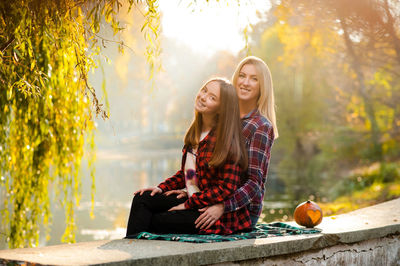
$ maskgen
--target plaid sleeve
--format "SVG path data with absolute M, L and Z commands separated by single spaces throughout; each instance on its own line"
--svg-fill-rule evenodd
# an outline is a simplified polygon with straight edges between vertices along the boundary
M 158 186 L 163 192 L 176 189 L 181 189 L 185 187 L 185 182 L 184 175 L 182 170 L 179 170 L 177 173 L 169 178 L 168 178 L 158 185 Z
M 221 167 L 218 171 L 218 184 L 210 187 L 199 192 L 195 193 L 185 202 L 185 206 L 187 209 L 194 208 L 200 208 L 222 202 L 230 196 L 236 189 L 240 179 L 240 167 L 232 163 L 225 163 L 224 167 Z
M 274 138 L 273 127 L 269 125 L 263 125 L 257 129 L 252 138 L 249 149 L 248 179 L 243 186 L 238 189 L 233 196 L 224 202 L 225 209 L 224 210 L 225 213 L 235 211 L 251 203 L 251 202 L 254 197 L 263 193 L 264 178 L 267 173 L 270 155 L 270 152 Z

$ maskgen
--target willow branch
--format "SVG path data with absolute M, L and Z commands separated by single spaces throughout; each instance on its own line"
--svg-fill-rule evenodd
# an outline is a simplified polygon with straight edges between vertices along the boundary
M 12 43 L 13 43 L 15 39 L 14 34 L 10 39 L 10 40 L 5 43 L 2 47 L 0 47 L 1 52 L 3 53 L 11 44 Z

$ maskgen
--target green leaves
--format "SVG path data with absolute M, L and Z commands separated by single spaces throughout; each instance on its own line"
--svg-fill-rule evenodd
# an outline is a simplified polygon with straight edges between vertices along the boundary
M 123 29 L 118 20 L 118 15 L 123 1 L 115 0 L 95 0 L 85 1 L 63 0 L 40 0 L 0 2 L 0 93 L 0 176 L 4 177 L 0 183 L 7 196 L 1 209 L 1 220 L 7 231 L 9 246 L 12 248 L 38 245 L 40 224 L 48 225 L 51 221 L 50 204 L 51 193 L 55 193 L 60 199 L 65 211 L 65 230 L 61 241 L 74 242 L 76 227 L 74 216 L 74 206 L 78 205 L 81 197 L 81 182 L 80 169 L 82 157 L 87 154 L 92 182 L 92 203 L 94 203 L 95 181 L 94 162 L 95 158 L 94 127 L 92 112 L 106 119 L 109 114 L 108 102 L 105 98 L 106 107 L 98 100 L 95 90 L 88 82 L 88 73 L 99 65 L 97 57 L 109 41 L 97 36 L 102 26 L 109 25 L 113 31 L 114 35 Z M 143 26 L 142 31 L 147 41 L 146 57 L 150 67 L 150 79 L 161 67 L 159 56 L 161 51 L 159 39 L 160 23 L 157 1 L 146 1 L 146 22 Z M 128 10 L 139 5 L 142 1 L 127 0 Z M 122 41 L 118 42 L 121 52 L 125 46 Z M 105 82 L 101 88 L 106 96 Z M 49 230 L 47 226 L 46 233 L 48 238 Z M 91 213 L 93 217 L 93 204 Z
M 93 124 L 89 122 L 91 115 L 91 102 L 85 101 L 87 86 L 87 72 L 96 65 L 90 49 L 90 40 L 86 38 L 90 27 L 82 10 L 97 1 L 88 2 L 86 7 L 71 0 L 57 1 L 35 1 L 17 1 L 0 4 L 0 24 L 6 23 L 8 27 L 1 27 L 0 36 L 1 57 L 0 72 L 0 107 L 1 111 L 0 120 L 0 175 L 7 177 L 6 182 L 1 181 L 1 185 L 7 196 L 1 209 L 2 222 L 6 229 L 10 248 L 38 245 L 41 222 L 46 225 L 51 222 L 50 205 L 51 186 L 60 192 L 66 215 L 66 227 L 62 241 L 73 242 L 76 228 L 74 217 L 74 206 L 79 203 L 81 191 L 81 179 L 79 172 L 85 145 L 85 135 L 92 136 Z M 93 16 L 97 18 L 97 28 L 102 14 L 99 9 L 94 9 Z M 110 2 L 101 0 L 100 6 Z M 91 46 L 96 53 L 96 45 Z M 94 142 L 89 147 L 94 150 Z
M 160 15 L 158 12 L 158 7 L 157 0 L 146 0 L 148 10 L 145 15 L 146 19 L 144 24 L 141 29 L 144 34 L 144 36 L 147 41 L 146 52 L 145 57 L 146 55 L 146 60 L 149 66 L 149 78 L 152 82 L 151 88 L 153 89 L 155 87 L 154 78 L 153 80 L 154 74 L 162 69 L 162 65 L 160 59 L 161 50 L 161 46 L 159 38 L 160 26 Z

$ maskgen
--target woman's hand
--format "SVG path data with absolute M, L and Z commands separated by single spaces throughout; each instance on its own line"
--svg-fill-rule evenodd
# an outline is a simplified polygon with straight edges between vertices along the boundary
M 179 199 L 185 197 L 187 197 L 187 192 L 186 192 L 182 190 L 171 190 L 166 192 L 165 191 L 164 195 L 167 196 L 174 194 L 177 194 L 176 198 Z
M 169 209 L 168 211 L 184 210 L 186 209 L 184 203 L 182 203 Z
M 195 227 L 201 229 L 208 229 L 223 215 L 224 211 L 224 205 L 223 203 L 220 203 L 200 209 L 199 210 L 200 212 L 204 212 L 196 219 L 195 223 Z
M 151 187 L 147 188 L 141 189 L 135 192 L 134 191 L 134 195 L 138 194 L 139 192 L 141 196 L 145 191 L 151 191 L 150 197 L 151 196 L 153 196 L 158 193 L 162 193 L 162 190 L 158 187 Z

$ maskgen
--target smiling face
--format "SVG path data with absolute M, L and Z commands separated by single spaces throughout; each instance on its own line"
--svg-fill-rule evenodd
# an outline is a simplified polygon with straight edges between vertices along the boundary
M 241 69 L 238 76 L 236 89 L 239 102 L 256 107 L 257 103 L 260 93 L 260 83 L 257 75 L 257 71 L 256 67 L 252 64 L 245 64 Z
M 220 102 L 220 86 L 218 82 L 216 81 L 210 81 L 200 90 L 196 97 L 195 104 L 195 110 L 201 114 L 204 115 L 216 115 L 219 108 Z

